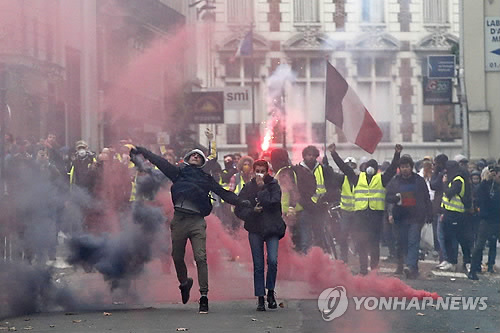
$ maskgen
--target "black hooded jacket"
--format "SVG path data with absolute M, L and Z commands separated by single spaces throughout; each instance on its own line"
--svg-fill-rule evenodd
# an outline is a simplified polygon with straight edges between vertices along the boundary
M 342 172 L 347 176 L 350 183 L 355 187 L 356 187 L 359 179 L 359 175 L 356 175 L 353 169 L 350 168 L 340 157 L 335 150 L 331 155 L 334 161 Z M 382 184 L 384 188 L 388 185 L 392 178 L 396 175 L 398 166 L 399 166 L 400 153 L 395 152 L 392 161 L 390 165 L 387 169 L 382 175 Z M 378 163 L 373 159 L 366 162 L 366 167 L 372 166 L 376 171 L 378 168 Z M 372 177 L 367 174 L 367 179 L 369 183 Z
M 264 176 L 264 185 L 261 187 L 258 186 L 254 177 L 250 182 L 245 185 L 239 195 L 239 200 L 249 200 L 252 207 L 237 206 L 234 213 L 245 222 L 244 227 L 248 232 L 261 234 L 264 239 L 269 237 L 276 236 L 281 239 L 285 234 L 286 226 L 282 217 L 281 202 L 281 190 L 277 181 L 269 175 Z M 254 208 L 258 202 L 263 209 L 262 212 L 255 212 Z
M 446 161 L 446 166 L 447 184 L 445 184 L 443 191 L 445 196 L 450 199 L 456 195 L 460 196 L 460 194 L 462 187 L 462 182 L 459 180 L 453 180 L 458 176 L 462 177 L 464 181 L 465 187 L 465 193 L 461 199 L 466 209 L 470 209 L 472 205 L 471 186 L 470 181 L 467 173 L 459 167 L 459 163 L 453 160 Z M 451 186 L 448 185 L 451 183 Z
M 136 152 L 141 154 L 153 164 L 157 166 L 173 183 L 171 190 L 174 207 L 186 200 L 194 203 L 202 216 L 208 216 L 212 209 L 211 197 L 208 193 L 213 192 L 221 197 L 225 201 L 233 205 L 237 205 L 240 202 L 235 194 L 222 188 L 210 175 L 206 173 L 199 167 L 187 164 L 183 167 L 179 167 L 171 164 L 165 159 L 142 147 L 137 147 Z

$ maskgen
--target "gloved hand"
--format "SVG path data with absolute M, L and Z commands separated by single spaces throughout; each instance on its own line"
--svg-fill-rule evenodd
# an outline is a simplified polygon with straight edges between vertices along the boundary
M 135 146 L 137 147 L 131 149 L 130 152 L 130 156 L 141 154 L 144 155 L 146 155 L 150 152 L 146 148 L 138 146 Z
M 248 200 L 240 200 L 238 203 L 239 206 L 246 208 L 252 208 L 252 205 L 250 201 Z

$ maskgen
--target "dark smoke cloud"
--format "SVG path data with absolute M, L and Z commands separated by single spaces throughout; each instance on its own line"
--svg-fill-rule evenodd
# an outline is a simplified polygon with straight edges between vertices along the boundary
M 70 265 L 79 266 L 88 272 L 96 270 L 102 274 L 105 280 L 109 282 L 112 290 L 116 288 L 128 288 L 131 280 L 137 277 L 143 272 L 145 264 L 153 258 L 153 246 L 156 234 L 161 230 L 166 218 L 160 208 L 149 206 L 140 202 L 133 204 L 132 213 L 133 222 L 126 225 L 123 231 L 116 235 L 108 235 L 96 236 L 87 234 L 72 238 L 69 243 L 70 255 L 67 260 Z
M 44 266 L 33 266 L 22 263 L 14 263 L 2 262 L 0 265 L 0 298 L 0 318 L 23 315 L 32 313 L 57 309 L 72 310 L 82 307 L 73 296 L 69 289 L 64 286 L 57 285 L 53 280 L 53 272 Z

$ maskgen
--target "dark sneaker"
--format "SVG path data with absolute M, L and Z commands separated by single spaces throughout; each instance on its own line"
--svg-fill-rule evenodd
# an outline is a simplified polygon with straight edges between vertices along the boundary
M 258 299 L 257 311 L 266 311 L 265 306 L 265 301 L 264 296 L 259 296 Z
M 471 271 L 470 273 L 469 271 L 468 277 L 469 279 L 474 280 L 479 280 L 479 279 L 476 272 L 475 271 Z
M 408 278 L 411 273 L 411 272 L 409 267 L 405 266 L 403 269 L 403 273 L 406 279 L 407 278 Z
M 268 290 L 267 298 L 268 306 L 269 309 L 276 309 L 277 307 L 277 303 L 275 298 L 275 294 L 274 290 Z
M 496 273 L 493 266 L 488 266 L 487 272 L 490 273 L 494 273 L 492 274 Z
M 418 276 L 418 271 L 416 271 L 408 267 L 405 267 L 403 270 L 403 272 L 405 276 L 406 279 L 416 279 Z
M 190 291 L 192 287 L 193 283 L 193 279 L 192 278 L 188 278 L 188 279 L 185 283 L 180 285 L 179 288 L 181 292 L 182 302 L 184 304 L 185 304 L 189 301 L 190 295 Z
M 208 301 L 208 300 L 207 296 L 201 296 L 199 302 L 199 313 L 202 314 L 207 314 L 209 310 Z
M 402 265 L 398 265 L 396 271 L 393 273 L 397 275 L 402 275 L 403 273 L 403 267 Z

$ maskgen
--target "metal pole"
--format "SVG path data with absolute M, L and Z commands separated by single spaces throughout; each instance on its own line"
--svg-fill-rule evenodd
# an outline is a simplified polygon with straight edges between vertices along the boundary
M 251 28 L 252 48 L 250 60 L 251 60 L 251 85 L 252 105 L 252 124 L 253 132 L 255 135 L 255 89 L 254 85 L 255 75 L 255 63 L 253 45 L 253 23 L 252 21 Z
M 286 102 L 285 87 L 283 87 L 282 95 L 281 98 L 281 102 L 283 125 L 283 148 L 286 149 L 287 147 L 287 127 L 286 129 L 287 124 L 286 113 L 287 115 L 286 106 Z
M 462 126 L 463 128 L 463 132 L 462 136 L 464 155 L 470 160 L 470 152 L 469 129 L 469 122 L 467 102 L 466 89 L 464 77 L 464 0 L 460 0 L 460 25 L 459 58 L 459 64 L 458 77 L 460 93 L 460 100 L 459 100 L 463 122 Z
M 0 63 L 0 196 L 4 195 L 5 189 L 5 164 L 4 166 L 5 158 L 5 117 L 6 107 L 7 77 L 7 72 Z

